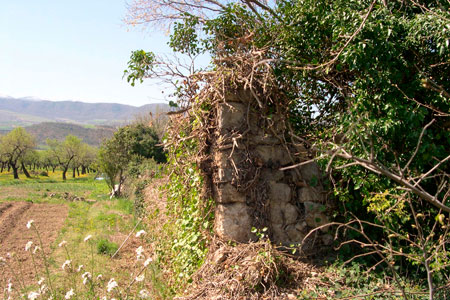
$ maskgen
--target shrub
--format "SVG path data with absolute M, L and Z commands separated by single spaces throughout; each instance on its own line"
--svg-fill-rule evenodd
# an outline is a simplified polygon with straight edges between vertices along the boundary
M 110 242 L 109 240 L 102 238 L 97 241 L 97 253 L 100 254 L 109 254 L 110 256 L 114 254 L 118 249 L 118 244 L 113 242 Z

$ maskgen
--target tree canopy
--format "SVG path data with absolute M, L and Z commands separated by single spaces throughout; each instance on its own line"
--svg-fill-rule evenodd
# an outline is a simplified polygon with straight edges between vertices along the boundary
M 14 177 L 15 179 L 19 179 L 18 171 L 19 165 L 26 156 L 35 146 L 35 142 L 34 138 L 25 131 L 22 127 L 18 127 L 13 130 L 6 135 L 0 138 L 0 156 L 2 156 L 4 161 L 5 161 L 9 164 L 13 171 Z
M 323 165 L 330 181 L 330 188 L 342 205 L 342 215 L 357 216 L 384 229 L 385 235 L 380 242 L 410 253 L 408 260 L 420 263 L 427 274 L 431 299 L 434 293 L 433 280 L 442 277 L 443 261 L 450 259 L 443 248 L 448 242 L 448 227 L 450 208 L 450 53 L 450 4 L 447 0 L 411 1 L 352 0 L 300 0 L 265 2 L 252 0 L 236 1 L 182 1 L 135 0 L 131 5 L 128 23 L 152 25 L 173 21 L 170 45 L 175 52 L 193 59 L 199 54 L 208 53 L 212 59 L 211 67 L 205 70 L 192 68 L 193 62 L 182 72 L 172 64 L 157 55 L 142 50 L 135 52 L 131 58 L 127 74 L 129 82 L 155 76 L 168 78 L 174 83 L 180 106 L 187 110 L 198 100 L 206 73 L 227 67 L 227 72 L 240 73 L 245 67 L 249 76 L 242 79 L 243 84 L 256 95 L 261 86 L 276 85 L 284 97 L 289 99 L 288 112 L 291 130 L 287 138 L 293 144 L 298 143 L 307 147 Z M 254 86 L 251 80 L 258 76 L 262 79 L 260 86 Z M 398 238 L 392 242 L 393 230 Z M 275 105 L 278 99 L 271 99 L 271 105 Z M 415 231 L 414 238 L 410 234 L 413 227 Z M 271 81 L 262 81 L 270 76 Z
M 119 128 L 115 133 L 113 137 L 103 143 L 100 149 L 98 159 L 98 164 L 100 168 L 107 176 L 106 180 L 113 192 L 113 195 L 119 195 L 121 186 L 125 178 L 124 173 L 131 162 L 140 161 L 144 159 L 153 159 L 159 163 L 166 162 L 165 154 L 161 145 L 160 146 L 159 138 L 155 131 L 151 127 L 138 123 Z M 119 187 L 115 188 L 117 182 Z

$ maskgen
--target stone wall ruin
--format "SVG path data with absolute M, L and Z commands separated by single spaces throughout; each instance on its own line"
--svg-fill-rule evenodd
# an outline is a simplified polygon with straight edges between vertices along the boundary
M 217 235 L 223 239 L 246 242 L 256 239 L 255 233 L 252 233 L 252 228 L 268 228 L 270 237 L 273 242 L 287 246 L 300 243 L 311 229 L 328 223 L 326 200 L 326 195 L 321 182 L 321 173 L 316 163 L 311 162 L 292 169 L 282 171 L 281 168 L 309 160 L 306 149 L 288 143 L 284 137 L 287 130 L 283 115 L 274 113 L 270 118 L 262 118 L 261 113 L 254 104 L 254 98 L 250 92 L 241 89 L 229 94 L 217 104 L 214 113 L 217 117 L 214 136 L 211 140 L 210 151 L 211 160 L 210 171 L 212 194 L 216 204 L 215 223 L 214 228 Z M 332 236 L 323 229 L 318 232 L 315 239 L 328 246 L 332 241 Z

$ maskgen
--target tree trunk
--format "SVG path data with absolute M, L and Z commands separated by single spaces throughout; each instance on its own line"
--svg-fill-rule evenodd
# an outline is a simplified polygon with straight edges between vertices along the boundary
M 75 174 L 76 168 L 73 168 L 73 170 L 72 177 L 75 178 L 76 176 L 76 172 Z
M 22 170 L 25 175 L 27 178 L 31 178 L 31 177 L 24 164 L 25 163 L 21 163 Z
M 67 178 L 66 177 L 66 173 L 68 168 L 66 167 L 64 167 L 62 175 L 62 179 L 65 181 Z
M 78 178 L 79 176 L 80 178 L 80 173 L 79 168 L 76 168 Z
M 11 167 L 9 163 L 8 165 L 8 167 L 7 171 L 10 172 Z
M 1 166 L 0 173 L 3 173 L 4 168 L 4 164 L 2 162 Z
M 14 179 L 19 179 L 18 172 L 18 168 L 14 166 L 11 165 L 10 167 L 13 169 Z
M 82 167 L 81 174 L 84 174 L 82 175 L 86 174 L 86 168 L 83 164 Z

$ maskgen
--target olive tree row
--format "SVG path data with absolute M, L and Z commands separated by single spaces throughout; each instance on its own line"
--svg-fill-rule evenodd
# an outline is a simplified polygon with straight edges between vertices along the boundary
M 54 173 L 58 166 L 63 170 L 62 177 L 66 181 L 66 174 L 69 168 L 73 168 L 73 177 L 75 177 L 75 172 L 79 172 L 79 168 L 81 168 L 81 174 L 85 174 L 94 162 L 96 158 L 97 149 L 84 143 L 77 137 L 70 135 L 63 141 L 47 139 L 47 145 L 50 149 L 40 151 L 36 150 L 36 145 L 35 138 L 27 132 L 24 128 L 18 127 L 13 130 L 4 136 L 0 138 L 0 163 L 1 173 L 6 168 L 12 171 L 15 179 L 19 179 L 19 170 L 21 169 L 23 173 L 26 177 L 31 177 L 29 170 L 44 169 L 48 170 L 50 167 Z

